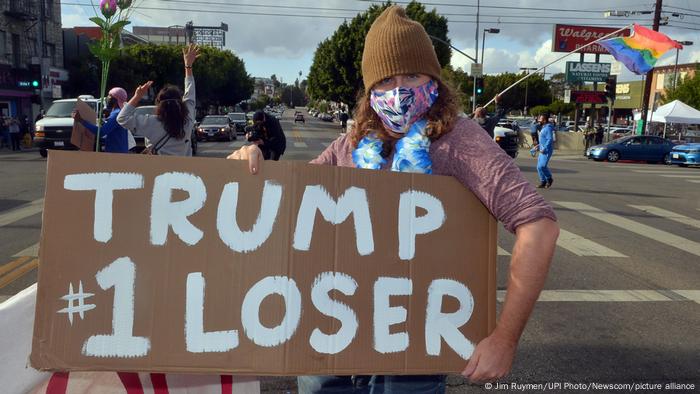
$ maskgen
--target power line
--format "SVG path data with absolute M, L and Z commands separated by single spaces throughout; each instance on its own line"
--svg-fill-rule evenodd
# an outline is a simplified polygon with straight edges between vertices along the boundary
M 219 10 L 174 8 L 168 8 L 148 6 L 140 6 L 140 10 L 164 11 L 179 12 L 194 12 L 210 14 L 247 15 L 262 16 L 287 17 L 317 18 L 326 19 L 348 19 L 354 16 L 329 15 L 291 14 L 285 14 L 264 12 Z M 497 20 L 484 21 L 484 23 L 494 24 L 529 25 L 552 25 L 555 23 L 547 22 L 535 22 L 529 21 L 525 22 L 513 21 L 502 21 L 500 18 L 518 19 L 519 18 L 528 18 L 531 16 L 501 15 L 487 15 L 482 16 L 498 18 Z M 618 23 L 587 23 L 587 25 L 594 26 L 608 26 L 612 27 L 625 26 Z M 448 22 L 453 23 L 475 23 L 475 20 L 457 20 L 447 18 Z M 91 7 L 90 4 L 64 2 L 63 5 L 67 5 L 87 7 Z M 571 17 L 572 20 L 578 19 L 595 20 L 606 20 L 603 18 L 585 18 Z M 555 17 L 537 17 L 540 19 L 548 18 L 555 19 L 562 19 Z M 458 15 L 471 16 L 468 14 L 454 14 Z M 328 11 L 334 9 L 324 9 Z M 451 14 L 442 14 L 446 16 Z
M 700 10 L 696 10 L 692 9 L 679 7 L 673 6 L 664 6 L 664 8 L 675 9 L 685 11 L 697 12 L 700 11 Z
M 463 4 L 440 3 L 426 2 L 421 2 L 422 5 L 445 6 L 459 7 L 478 8 L 506 9 L 523 10 L 543 11 L 564 12 L 598 13 L 604 12 L 606 10 L 562 9 L 548 8 L 526 7 L 504 6 L 475 5 Z M 357 0 L 363 2 L 382 3 L 385 1 L 377 0 Z M 409 4 L 409 1 L 393 1 L 394 4 Z
M 353 18 L 349 16 L 317 15 L 301 14 L 281 14 L 271 13 L 255 12 L 237 11 L 215 10 L 190 9 L 174 8 L 149 7 L 140 6 L 140 10 L 166 11 L 179 12 L 217 14 L 249 15 L 262 16 L 296 17 L 313 18 L 345 19 Z M 73 3 L 62 2 L 62 5 L 66 5 L 86 7 L 91 7 L 91 4 Z

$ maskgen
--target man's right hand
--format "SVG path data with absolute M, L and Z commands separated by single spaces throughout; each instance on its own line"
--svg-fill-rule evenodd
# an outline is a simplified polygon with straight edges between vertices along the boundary
M 226 158 L 232 160 L 247 160 L 249 165 L 249 169 L 252 174 L 257 174 L 260 168 L 261 161 L 263 160 L 263 156 L 262 152 L 258 146 L 254 144 L 241 147 L 240 149 L 235 151 Z

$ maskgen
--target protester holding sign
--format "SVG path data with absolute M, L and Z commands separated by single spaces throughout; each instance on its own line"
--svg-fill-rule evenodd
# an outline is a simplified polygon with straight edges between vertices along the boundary
M 108 117 L 100 131 L 100 138 L 104 139 L 106 152 L 119 153 L 127 153 L 129 150 L 129 132 L 116 121 L 127 100 L 127 93 L 122 87 L 114 87 L 109 91 L 105 108 L 108 112 Z M 75 110 L 72 115 L 75 120 L 81 124 L 93 134 L 97 134 L 98 129 L 96 125 L 82 118 L 79 112 Z
M 517 236 L 512 256 L 508 291 L 501 315 L 494 331 L 476 346 L 462 374 L 471 380 L 479 382 L 496 380 L 508 374 L 511 368 L 518 341 L 545 281 L 559 230 L 553 210 L 524 178 L 516 165 L 474 121 L 459 117 L 458 105 L 452 91 L 440 78 L 440 65 L 429 37 L 421 25 L 409 19 L 401 7 L 388 7 L 375 21 L 366 37 L 362 63 L 365 93 L 357 105 L 354 128 L 350 133 L 337 139 L 312 163 L 339 166 L 453 176 L 474 193 L 496 218 Z M 305 376 L 299 378 L 299 392 L 338 392 L 362 385 L 388 393 L 427 392 L 445 392 L 444 376 L 373 376 L 365 380 L 348 377 L 328 377 Z M 228 159 L 248 160 L 251 173 L 258 173 L 263 153 L 254 145 L 248 145 L 231 154 Z
M 156 108 L 155 115 L 147 114 L 136 115 L 135 110 L 139 103 L 152 86 L 153 81 L 149 81 L 137 88 L 133 97 L 124 107 L 116 120 L 125 128 L 135 130 L 147 137 L 157 149 L 155 153 L 163 155 L 192 156 L 191 140 L 195 119 L 195 83 L 192 68 L 195 61 L 199 54 L 199 48 L 193 44 L 183 49 L 183 57 L 185 68 L 185 91 L 184 96 L 177 86 L 167 86 L 161 89 L 156 98 Z

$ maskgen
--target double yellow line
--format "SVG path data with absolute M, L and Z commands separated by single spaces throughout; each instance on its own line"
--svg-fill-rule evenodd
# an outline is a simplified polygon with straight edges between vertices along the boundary
M 26 274 L 38 267 L 38 257 L 28 256 L 22 256 L 4 265 L 0 266 L 0 289 L 3 288 L 16 280 Z

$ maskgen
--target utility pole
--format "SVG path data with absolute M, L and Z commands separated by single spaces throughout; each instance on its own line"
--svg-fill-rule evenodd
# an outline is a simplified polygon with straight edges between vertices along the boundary
M 641 115 L 641 123 L 642 121 L 641 133 L 645 134 L 646 130 L 647 118 L 649 101 L 649 97 L 651 92 L 652 82 L 654 70 L 652 68 L 646 75 L 646 77 L 643 95 L 643 101 Z M 653 31 L 659 31 L 662 7 L 662 0 L 656 0 L 653 24 Z
M 479 64 L 478 58 L 478 54 L 479 42 L 478 38 L 479 34 L 479 20 L 480 0 L 477 0 L 476 26 L 475 33 L 475 63 Z M 474 112 L 476 108 L 476 77 L 472 74 L 473 84 L 472 107 L 472 112 Z

